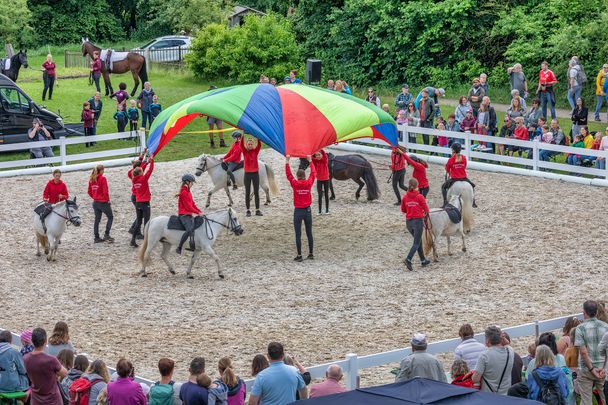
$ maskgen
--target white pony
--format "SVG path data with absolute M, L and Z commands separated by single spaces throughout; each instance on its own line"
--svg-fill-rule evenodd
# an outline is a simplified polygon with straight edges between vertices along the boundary
M 445 209 L 441 208 L 435 208 L 430 210 L 427 225 L 424 230 L 422 242 L 425 256 L 428 257 L 428 253 L 432 250 L 433 254 L 433 260 L 438 262 L 438 256 L 436 250 L 435 240 L 441 236 L 447 237 L 448 255 L 452 255 L 450 237 L 460 235 L 462 239 L 462 251 L 466 253 L 465 237 L 463 227 L 463 218 L 457 223 L 453 223 L 450 219 Z M 457 208 L 462 213 L 462 201 L 461 197 L 457 195 L 453 195 L 449 200 L 449 204 Z
M 34 213 L 33 220 L 33 225 L 37 240 L 37 256 L 41 256 L 40 248 L 41 244 L 47 257 L 47 261 L 56 261 L 56 256 L 57 248 L 61 238 L 66 229 L 68 224 L 72 224 L 78 227 L 82 223 L 78 211 L 78 207 L 76 203 L 76 198 L 73 200 L 68 200 L 57 203 L 52 206 L 52 211 L 46 216 L 45 221 L 46 233 L 39 215 L 40 214 Z
M 447 196 L 447 201 L 451 201 L 453 196 L 460 196 L 462 199 L 462 207 L 463 227 L 466 234 L 470 233 L 473 223 L 473 212 L 474 190 L 470 183 L 466 181 L 457 181 L 448 189 Z
M 198 177 L 204 172 L 208 172 L 215 187 L 209 191 L 205 207 L 209 207 L 212 194 L 223 188 L 229 199 L 229 206 L 233 206 L 233 201 L 227 184 L 228 180 L 227 172 L 222 167 L 222 160 L 216 157 L 204 154 L 198 157 L 198 165 L 195 173 Z M 265 206 L 271 202 L 270 197 L 270 193 L 276 197 L 279 193 L 279 189 L 272 168 L 261 161 L 258 161 L 259 169 L 260 186 L 266 194 L 266 199 Z M 236 181 L 237 186 L 243 187 L 244 183 L 244 169 L 239 169 L 233 173 Z
M 243 230 L 236 216 L 235 212 L 232 208 L 228 208 L 206 215 L 206 219 L 200 227 L 196 229 L 194 235 L 195 249 L 186 273 L 188 278 L 194 278 L 191 274 L 192 268 L 199 255 L 203 251 L 213 258 L 217 265 L 219 278 L 224 278 L 219 258 L 212 248 L 217 238 L 224 229 L 238 236 L 242 234 Z M 168 267 L 168 271 L 172 274 L 176 273 L 167 259 L 167 255 L 172 248 L 178 245 L 184 232 L 180 230 L 171 230 L 167 228 L 169 220 L 169 216 L 160 216 L 152 219 L 148 222 L 144 230 L 144 239 L 139 252 L 139 259 L 142 264 L 142 268 L 140 272 L 141 277 L 147 277 L 146 266 L 150 259 L 151 252 L 158 243 L 162 243 L 163 247 L 161 254 L 162 259 Z

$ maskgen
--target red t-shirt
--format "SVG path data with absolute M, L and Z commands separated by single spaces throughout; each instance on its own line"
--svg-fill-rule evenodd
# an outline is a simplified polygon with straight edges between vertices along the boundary
M 254 149 L 248 150 L 245 145 L 244 137 L 241 137 L 241 140 L 239 144 L 244 157 L 244 172 L 249 173 L 253 173 L 258 172 L 259 168 L 258 163 L 258 155 L 261 149 L 262 144 L 258 139 L 257 145 Z
M 312 158 L 312 162 L 315 167 L 316 171 L 316 176 L 317 180 L 324 181 L 329 180 L 329 175 L 328 158 L 326 152 L 323 150 L 320 151 L 322 157 L 318 159 Z
M 81 115 L 81 120 L 83 123 L 83 127 L 86 128 L 92 128 L 94 123 L 94 114 L 93 110 L 89 109 L 83 109 Z
M 429 211 L 426 201 L 423 195 L 416 190 L 409 191 L 403 196 L 401 204 L 401 211 L 406 214 L 406 219 L 410 219 L 423 218 Z
M 99 58 L 94 60 L 92 66 L 92 70 L 94 74 L 99 74 L 101 71 L 102 67 L 102 63 L 100 59 Z
M 99 202 L 108 202 L 110 201 L 109 197 L 109 193 L 107 179 L 102 175 L 98 175 L 96 181 L 89 181 L 88 188 L 88 194 L 94 201 Z
M 316 169 L 314 164 L 309 165 L 311 172 L 307 180 L 296 180 L 292 174 L 290 166 L 286 162 L 286 173 L 288 180 L 293 188 L 294 208 L 308 208 L 312 203 L 312 198 L 311 189 L 316 177 Z
M 404 170 L 406 166 L 405 165 L 405 161 L 403 155 L 400 150 L 399 148 L 393 148 L 393 150 L 391 154 L 391 163 L 390 167 L 393 171 L 397 171 Z
M 446 172 L 449 174 L 450 178 L 455 179 L 462 179 L 467 177 L 466 169 L 467 163 L 466 157 L 460 154 L 460 162 L 456 162 L 456 155 L 452 155 L 449 159 L 445 167 Z
M 47 201 L 52 204 L 55 204 L 59 202 L 67 199 L 68 195 L 68 190 L 66 184 L 60 180 L 57 184 L 53 178 L 47 184 L 43 192 L 43 200 Z M 59 198 L 59 195 L 62 195 L 62 198 Z
M 546 72 L 541 69 L 539 73 L 539 83 L 541 84 L 555 82 L 557 81 L 556 77 L 552 71 L 548 69 Z
M 404 153 L 404 158 L 413 169 L 412 177 L 419 181 L 418 188 L 425 188 L 429 187 L 429 183 L 427 178 L 426 171 L 427 168 L 421 163 L 417 162 L 410 158 L 410 156 Z
M 48 355 L 45 353 L 27 353 L 24 358 L 24 362 L 28 376 L 31 382 L 31 405 L 62 405 L 63 403 L 60 392 L 58 387 L 56 374 L 61 370 L 62 366 L 56 357 Z
M 242 159 L 242 153 L 241 148 L 239 142 L 234 142 L 236 143 L 233 143 L 230 149 L 223 159 L 224 162 L 232 162 L 237 163 L 241 161 Z
M 45 70 L 47 75 L 50 76 L 55 76 L 56 72 L 55 73 L 56 65 L 55 63 L 51 63 L 47 61 L 45 61 L 42 65 L 42 66 Z
M 143 162 L 143 160 L 141 157 L 137 159 L 141 162 L 142 162 L 139 167 L 140 167 L 144 172 L 147 165 L 147 163 Z M 132 179 L 132 173 L 134 169 L 133 166 L 127 173 L 129 178 Z M 131 190 L 133 196 L 135 193 L 135 188 L 133 184 Z
M 178 199 L 178 215 L 200 215 L 201 211 L 196 205 L 193 199 L 192 194 L 186 185 L 182 185 Z
M 514 136 L 516 139 L 523 140 L 529 140 L 529 137 L 527 128 L 524 126 L 520 126 L 522 127 L 516 127 L 514 131 Z
M 149 202 L 151 199 L 151 194 L 148 183 L 154 167 L 154 161 L 150 160 L 148 167 L 145 169 L 143 174 L 139 176 L 133 176 L 132 171 L 128 173 L 130 178 L 132 179 L 132 191 L 135 196 L 136 202 Z

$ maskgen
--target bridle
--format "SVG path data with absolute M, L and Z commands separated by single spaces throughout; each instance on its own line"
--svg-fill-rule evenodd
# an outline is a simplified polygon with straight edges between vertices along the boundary
M 68 215 L 63 215 L 59 213 L 55 210 L 50 211 L 54 213 L 65 220 L 66 220 L 66 224 L 69 226 L 70 224 L 74 225 L 76 220 L 80 221 L 80 216 L 78 215 L 72 215 L 70 210 L 69 207 L 74 205 L 77 209 L 77 205 L 76 203 L 72 201 L 66 200 L 65 202 L 66 210 L 66 214 Z
M 242 234 L 242 226 L 238 223 L 236 218 L 232 216 L 232 210 L 228 208 L 229 226 L 224 223 L 211 219 L 205 215 L 203 215 L 206 224 L 205 228 L 208 239 L 213 239 L 214 237 L 213 231 L 209 223 L 215 223 L 227 229 L 229 233 L 233 233 L 237 235 Z
M 221 162 L 212 167 L 208 167 L 207 161 L 208 157 L 205 157 L 204 162 L 197 167 L 197 170 L 201 172 L 201 174 L 222 164 Z

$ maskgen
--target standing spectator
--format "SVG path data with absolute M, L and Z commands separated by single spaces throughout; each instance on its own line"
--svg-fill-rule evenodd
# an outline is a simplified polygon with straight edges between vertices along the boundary
M 557 83 L 556 75 L 548 68 L 548 62 L 544 61 L 541 65 L 541 69 L 539 73 L 539 79 L 537 93 L 541 101 L 541 106 L 543 114 L 543 117 L 547 118 L 547 104 L 549 104 L 552 119 L 556 119 L 555 106 L 555 98 L 553 86 Z
M 390 114 L 390 108 L 389 104 L 383 104 L 381 108 L 382 108 L 383 111 Z
M 32 352 L 34 349 L 34 347 L 32 343 L 32 330 L 30 329 L 26 329 L 21 332 L 20 338 L 22 346 L 20 350 L 21 355 L 24 356 L 28 353 Z
M 606 135 L 601 138 L 600 144 L 598 149 L 600 150 L 604 150 L 604 151 L 608 150 L 608 126 L 605 130 L 605 134 Z M 606 165 L 606 159 L 602 157 L 598 157 L 596 160 L 595 164 L 597 168 L 601 169 L 605 169 Z
M 269 367 L 269 363 L 267 357 L 262 354 L 258 354 L 253 358 L 251 368 L 251 374 L 253 378 L 263 370 Z
M 122 104 L 118 104 L 117 106 L 117 110 L 112 117 L 116 120 L 117 124 L 117 131 L 120 133 L 125 131 L 128 120 L 128 116 Z
M 98 405 L 98 398 L 102 392 L 107 396 L 107 386 L 110 380 L 110 378 L 106 364 L 101 360 L 95 360 L 90 365 L 85 372 L 84 372 L 80 381 L 73 383 L 74 387 L 73 389 L 82 385 L 87 386 L 89 395 L 88 405 Z
M 150 82 L 145 82 L 142 90 L 137 98 L 138 107 L 141 111 L 142 121 L 142 127 L 146 128 L 149 123 L 151 127 L 152 119 L 150 111 L 150 106 L 153 102 L 153 98 L 155 93 L 151 86 Z
M 502 346 L 502 336 L 500 328 L 495 326 L 491 326 L 486 329 L 485 333 L 486 345 L 487 349 L 479 356 L 473 376 L 473 380 L 475 387 L 480 387 L 481 391 L 497 393 L 505 396 L 511 384 L 511 376 L 514 360 L 514 354 L 511 348 Z
M 412 260 L 414 255 L 418 253 L 422 267 L 429 265 L 430 261 L 424 256 L 424 252 L 422 244 L 422 237 L 424 229 L 424 218 L 428 215 L 429 211 L 425 197 L 419 191 L 419 181 L 415 178 L 411 178 L 408 183 L 408 190 L 403 197 L 401 204 L 401 212 L 405 214 L 406 220 L 406 228 L 413 238 L 413 242 L 404 262 L 409 271 L 413 271 Z
M 448 120 L 445 125 L 446 130 L 449 131 L 456 132 L 460 132 L 460 127 L 458 123 L 455 118 L 455 113 L 454 115 L 453 113 L 448 116 Z M 457 142 L 461 142 L 461 139 L 459 138 L 448 137 L 448 146 L 450 146 L 451 148 L 452 143 Z
M 196 357 L 191 361 L 189 369 L 190 376 L 188 381 L 181 386 L 180 390 L 179 399 L 186 405 L 208 405 L 208 398 L 209 394 L 207 389 L 197 384 L 197 378 L 201 375 L 205 373 L 205 359 L 201 357 Z
M 89 366 L 89 361 L 87 357 L 83 355 L 77 355 L 74 360 L 73 366 L 68 372 L 66 376 L 61 380 L 60 387 L 63 396 L 69 396 L 69 389 L 73 382 L 82 377 L 87 370 Z
M 507 72 L 509 75 L 509 79 L 511 90 L 516 89 L 519 91 L 519 94 L 526 98 L 528 97 L 528 84 L 525 75 L 522 70 L 522 64 L 517 63 L 512 67 L 507 68 Z
M 404 381 L 416 377 L 426 378 L 447 383 L 447 379 L 441 363 L 434 355 L 426 352 L 427 346 L 427 340 L 425 335 L 421 333 L 416 333 L 410 341 L 412 353 L 410 354 L 401 361 L 399 374 L 396 377 L 395 382 Z
M 158 367 L 161 377 L 160 381 L 158 381 L 153 385 L 150 388 L 148 405 L 174 405 L 179 399 L 179 392 L 182 384 L 177 384 L 172 380 L 173 372 L 174 374 L 175 363 L 173 360 L 166 358 L 161 358 L 158 363 Z
M 218 370 L 221 379 L 228 389 L 227 396 L 228 394 L 227 405 L 244 405 L 246 397 L 246 387 L 245 382 L 234 373 L 233 366 L 231 359 L 227 357 L 223 357 L 218 364 Z
M 380 108 L 381 106 L 381 102 L 380 98 L 376 95 L 374 89 L 371 87 L 369 87 L 368 90 L 368 94 L 366 98 L 366 101 L 376 105 L 376 106 Z
M 441 115 L 439 109 L 439 97 L 445 96 L 445 90 L 442 88 L 437 88 L 430 86 L 426 86 L 423 90 L 426 90 L 428 97 L 432 98 L 434 105 L 434 111 L 435 115 L 439 117 Z M 420 110 L 419 102 L 423 97 L 422 89 L 418 94 L 414 102 L 417 109 Z
M 407 121 L 407 125 L 412 127 L 419 126 L 420 122 L 420 114 L 417 110 L 415 106 L 414 102 L 410 102 L 406 111 L 404 115 Z M 408 142 L 416 144 L 416 134 L 411 132 L 411 129 L 408 129 Z
M 28 389 L 29 384 L 23 358 L 19 351 L 13 349 L 11 345 L 12 341 L 12 336 L 11 332 L 7 330 L 3 330 L 0 334 L 0 393 L 5 392 L 11 392 L 24 391 Z
M 94 96 L 89 99 L 90 107 L 94 114 L 94 117 L 92 135 L 96 135 L 96 128 L 100 117 L 102 112 L 103 104 L 101 99 L 101 95 L 99 91 L 97 91 Z
M 277 86 L 277 82 L 276 78 L 272 77 L 271 79 L 270 77 L 270 84 L 275 87 Z
M 286 365 L 295 367 L 298 371 L 304 381 L 306 387 L 308 386 L 312 380 L 311 375 L 299 362 L 296 358 L 292 357 L 289 355 L 284 355 L 284 362 Z M 301 399 L 298 391 L 296 391 L 296 401 Z
M 513 120 L 518 117 L 522 117 L 525 115 L 525 111 L 521 104 L 520 98 L 519 97 L 516 97 L 512 98 L 511 103 L 507 110 L 506 114 Z
M 301 228 L 302 222 L 304 222 L 306 235 L 307 236 L 309 253 L 307 259 L 314 260 L 313 249 L 312 219 L 311 210 L 312 198 L 311 189 L 316 177 L 316 168 L 314 164 L 310 164 L 311 173 L 306 180 L 306 174 L 304 169 L 298 169 L 297 174 L 297 180 L 293 175 L 289 164 L 290 156 L 286 156 L 286 164 L 285 166 L 287 178 L 293 190 L 293 198 L 294 210 L 293 223 L 294 225 L 297 254 L 293 261 L 299 262 L 303 262 L 301 240 Z M 312 159 L 309 155 L 307 159 L 309 163 L 312 163 Z
M 116 381 L 108 383 L 107 388 L 107 400 L 110 405 L 146 405 L 147 401 L 146 396 L 143 391 L 141 385 L 130 378 L 133 367 L 131 363 L 123 358 L 117 362 L 116 371 L 119 377 Z
M 102 62 L 100 58 L 99 51 L 93 51 L 93 59 L 91 63 L 91 75 L 96 87 L 96 91 L 100 93 L 100 81 L 102 66 Z M 106 94 L 107 96 L 107 89 Z M 126 84 L 125 87 L 126 89 Z
M 422 97 L 419 102 L 420 126 L 424 128 L 434 128 L 434 117 L 435 105 L 433 101 L 429 96 L 428 92 L 425 87 L 422 91 Z M 422 134 L 424 145 L 429 145 L 429 134 Z
M 126 105 L 126 101 L 129 97 L 129 95 L 126 91 L 127 87 L 126 83 L 122 82 L 120 83 L 119 84 L 119 90 L 110 95 L 110 98 L 116 98 L 117 104 L 122 104 L 123 107 L 123 111 L 127 109 Z
M 567 98 L 570 105 L 571 109 L 574 109 L 576 105 L 576 100 L 581 97 L 582 90 L 583 86 L 583 81 L 582 76 L 584 73 L 582 66 L 579 64 L 578 59 L 573 57 L 569 62 L 569 67 L 567 72 L 568 76 L 568 91 Z
M 579 97 L 576 100 L 576 104 L 573 109 L 571 116 L 572 124 L 572 137 L 580 133 L 582 127 L 588 125 L 588 108 L 586 107 L 583 99 Z
M 477 364 L 477 360 L 481 353 L 485 351 L 485 346 L 474 338 L 474 332 L 472 326 L 469 324 L 463 324 L 459 330 L 459 335 L 462 341 L 456 348 L 454 352 L 454 360 L 464 360 L 470 370 L 474 370 Z
M 318 200 L 318 215 L 321 215 L 322 211 L 323 199 L 325 200 L 325 214 L 329 215 L 330 212 L 329 207 L 329 188 L 330 182 L 328 157 L 326 152 L 322 149 L 313 155 L 312 162 L 315 166 L 317 174 L 316 173 Z
M 572 317 L 566 321 L 562 330 L 562 337 L 557 341 L 556 345 L 557 351 L 560 355 L 564 355 L 567 349 L 574 346 L 573 345 L 574 342 L 570 339 L 570 334 L 572 330 L 578 326 L 582 322 L 576 317 Z
M 413 97 L 411 93 L 409 93 L 409 87 L 407 84 L 403 84 L 402 89 L 400 94 L 396 96 L 395 100 L 395 104 L 396 110 L 399 110 L 406 109 L 408 105 L 412 100 L 413 102 Z
M 579 393 L 581 397 L 580 405 L 592 405 L 593 390 L 597 388 L 602 403 L 605 403 L 604 391 L 603 391 L 605 372 L 603 368 L 605 364 L 605 357 L 602 357 L 600 342 L 608 330 L 608 324 L 598 320 L 596 317 L 598 309 L 598 305 L 596 301 L 588 300 L 583 305 L 584 322 L 576 327 L 574 346 L 578 348 L 579 352 L 579 372 L 577 376 Z
M 58 353 L 57 358 L 65 369 L 70 371 L 73 367 L 74 363 L 74 358 L 75 356 L 73 351 L 68 349 L 63 349 Z
M 162 107 L 160 103 L 159 104 L 158 96 L 155 94 L 152 99 L 152 105 L 151 103 L 149 107 L 150 115 L 150 127 L 156 118 L 162 111 Z
M 88 187 L 88 194 L 93 200 L 94 222 L 94 243 L 106 242 L 113 243 L 115 239 L 110 236 L 110 233 L 113 221 L 113 214 L 110 201 L 108 184 L 104 174 L 104 166 L 100 164 L 94 167 L 90 176 Z M 102 214 L 106 216 L 107 220 L 103 240 L 100 236 L 99 231 L 99 226 L 102 216 Z
M 598 73 L 596 79 L 596 88 L 595 92 L 596 96 L 595 119 L 595 121 L 601 121 L 600 116 L 601 108 L 603 104 L 604 98 L 606 95 L 603 90 L 604 84 L 608 75 L 608 64 L 604 64 Z
M 210 147 L 215 149 L 214 134 L 214 126 L 217 131 L 220 142 L 220 147 L 226 147 L 224 139 L 224 135 L 222 131 L 223 123 L 222 121 L 214 117 L 208 116 L 207 119 L 209 134 Z M 217 87 L 213 85 L 209 87 L 208 91 L 211 91 L 217 89 Z
M 535 125 L 539 126 L 538 125 L 538 121 L 541 116 L 542 112 L 540 108 L 540 100 L 536 97 L 532 102 L 532 106 L 525 116 L 525 120 L 526 126 Z
M 483 88 L 485 96 L 486 95 L 488 95 L 489 87 L 487 75 L 486 73 L 481 73 L 479 77 L 481 87 Z
M 341 368 L 338 364 L 334 364 L 329 366 L 326 372 L 325 376 L 325 380 L 323 382 L 311 385 L 310 390 L 310 398 L 315 398 L 339 393 L 346 392 L 346 389 L 340 382 L 343 377 L 343 373 Z
M 260 75 L 259 83 L 266 84 L 268 84 L 270 82 L 268 77 L 265 75 Z
M 523 361 L 521 357 L 513 349 L 513 354 L 514 358 L 513 361 L 513 365 L 511 375 L 511 385 L 519 383 L 522 381 L 522 377 Z M 503 347 L 511 347 L 511 341 L 510 337 L 508 333 L 503 331 L 502 334 L 502 343 Z M 555 339 L 553 335 L 553 341 L 555 345 Z
M 291 70 L 289 74 L 289 80 L 291 84 L 301 84 L 303 83 L 301 79 L 297 78 L 297 71 L 295 70 Z
M 149 186 L 149 180 L 154 168 L 154 160 L 150 157 L 148 163 L 145 168 L 139 167 L 134 168 L 133 171 L 128 173 L 129 178 L 132 180 L 132 191 L 135 196 L 136 216 L 136 221 L 133 227 L 134 230 L 130 244 L 131 247 L 138 247 L 136 240 L 137 236 L 142 225 L 145 226 L 149 220 L 151 215 L 150 208 L 151 193 Z
M 497 116 L 496 112 L 494 108 L 491 104 L 491 99 L 487 95 L 482 98 L 482 106 L 487 110 L 489 119 L 488 118 L 487 131 L 487 136 L 494 136 L 497 131 Z M 494 151 L 494 144 L 490 143 L 486 143 L 486 148 L 489 148 L 491 153 L 495 152 Z
M 405 152 L 398 147 L 393 147 L 391 154 L 391 162 L 390 166 L 392 179 L 392 186 L 395 194 L 397 198 L 395 205 L 400 206 L 401 204 L 401 196 L 399 188 L 403 190 L 407 191 L 407 188 L 404 183 L 406 170 L 405 157 L 404 159 Z
M 129 120 L 131 136 L 134 136 L 134 132 L 136 133 L 138 129 L 139 114 L 139 110 L 137 109 L 135 100 L 131 99 L 129 102 L 130 106 L 128 110 L 127 111 L 127 115 Z
M 263 215 L 259 208 L 260 208 L 259 192 L 259 173 L 258 156 L 262 146 L 261 140 L 257 139 L 256 138 L 257 144 L 254 148 L 254 143 L 251 138 L 246 141 L 244 135 L 240 140 L 239 144 L 244 158 L 244 176 L 245 198 L 247 212 L 246 213 L 247 218 L 251 216 L 250 206 L 251 190 L 253 186 L 253 191 L 256 211 L 254 215 L 259 216 Z
M 543 387 L 552 381 L 559 390 L 560 399 L 565 403 L 566 399 L 569 395 L 569 391 L 567 383 L 567 379 L 562 368 L 556 364 L 556 359 L 550 348 L 544 345 L 540 345 L 536 348 L 535 361 L 535 366 L 527 377 L 527 384 L 529 388 L 528 398 L 532 400 L 541 400 L 541 392 Z
M 84 136 L 87 137 L 93 135 L 94 117 L 94 112 L 90 109 L 90 104 L 88 101 L 83 103 L 83 109 L 81 113 L 81 121 L 83 122 Z M 90 147 L 94 146 L 97 142 L 86 142 L 84 147 Z
M 27 354 L 24 358 L 24 362 L 27 373 L 30 380 L 31 394 L 30 401 L 31 405 L 63 405 L 63 401 L 59 389 L 57 382 L 58 378 L 64 378 L 67 374 L 67 370 L 63 368 L 55 356 L 44 353 L 47 337 L 46 331 L 41 328 L 35 328 L 32 333 L 32 342 L 35 350 Z
M 46 141 L 54 139 L 50 132 L 46 129 L 42 123 L 39 118 L 34 118 L 32 123 L 32 127 L 28 131 L 28 137 L 30 140 L 35 142 L 40 141 Z M 36 159 L 50 157 L 54 157 L 53 153 L 52 148 L 47 146 L 48 147 L 42 147 L 34 148 L 30 149 L 30 152 Z
M 56 356 L 60 351 L 64 349 L 68 349 L 72 351 L 76 351 L 70 341 L 69 333 L 69 329 L 67 323 L 62 321 L 60 321 L 55 324 L 51 337 L 48 340 L 48 345 L 45 350 L 46 353 L 52 356 Z
M 511 91 L 511 98 L 518 98 L 521 106 L 524 110 L 525 113 L 527 110 L 527 104 L 524 98 L 522 97 L 521 96 L 519 90 L 515 89 L 514 89 L 512 90 Z
M 53 60 L 52 55 L 49 53 L 46 58 L 45 62 L 42 64 L 43 72 L 43 81 L 44 85 L 42 97 L 42 101 L 45 101 L 46 95 L 48 89 L 48 99 L 52 101 L 52 96 L 53 92 L 54 84 L 56 77 L 56 65 Z
M 481 85 L 479 78 L 475 78 L 472 82 L 472 87 L 469 89 L 467 98 L 473 110 L 473 116 L 477 117 L 478 110 L 483 98 L 486 95 Z
M 464 119 L 468 110 L 472 108 L 466 96 L 461 96 L 455 110 L 455 117 L 456 121 L 460 124 Z
M 304 381 L 301 375 L 295 367 L 286 365 L 283 360 L 284 358 L 284 350 L 282 344 L 275 342 L 271 342 L 268 346 L 268 356 L 270 360 L 270 366 L 257 375 L 254 383 L 248 403 L 250 405 L 280 405 L 290 403 L 296 401 L 296 391 L 298 391 L 301 399 L 305 399 L 309 396 Z

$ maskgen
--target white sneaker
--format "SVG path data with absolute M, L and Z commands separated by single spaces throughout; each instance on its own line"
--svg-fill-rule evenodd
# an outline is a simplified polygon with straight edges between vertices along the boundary
M 317 215 L 320 216 L 322 215 L 322 213 L 320 210 Z
M 325 215 L 330 215 L 330 211 L 328 210 L 326 210 L 325 213 Z

